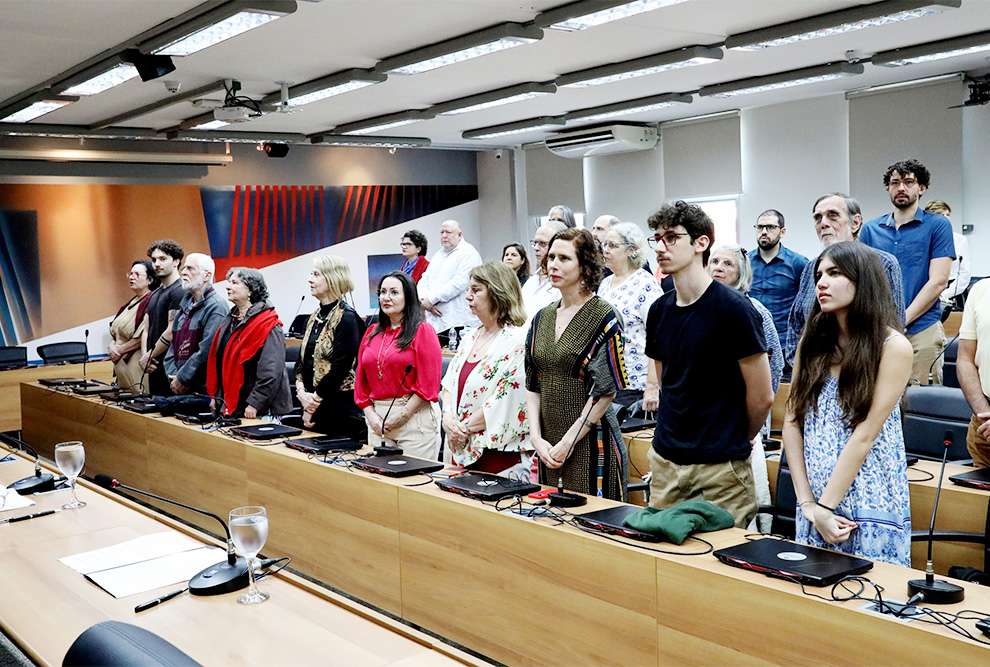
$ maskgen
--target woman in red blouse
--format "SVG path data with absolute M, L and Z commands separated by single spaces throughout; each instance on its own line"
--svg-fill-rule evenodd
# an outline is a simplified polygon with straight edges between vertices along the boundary
M 368 427 L 369 445 L 393 444 L 402 448 L 405 454 L 430 459 L 438 459 L 440 443 L 440 411 L 438 402 L 442 367 L 442 354 L 436 332 L 424 319 L 415 285 L 411 277 L 401 271 L 396 271 L 384 276 L 378 290 L 380 308 L 378 324 L 368 329 L 360 344 L 355 387 L 355 402 L 364 412 Z

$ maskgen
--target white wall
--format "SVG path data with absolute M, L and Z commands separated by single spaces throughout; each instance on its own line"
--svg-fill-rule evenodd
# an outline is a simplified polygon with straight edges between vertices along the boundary
M 634 222 L 646 229 L 646 219 L 663 204 L 664 198 L 663 171 L 663 150 L 659 146 L 651 150 L 590 157 L 584 159 L 585 198 L 587 207 L 586 226 L 590 228 L 596 218 L 604 214 L 611 214 L 626 222 Z
M 484 151 L 477 153 L 477 162 L 479 197 L 479 235 L 468 239 L 480 252 L 484 260 L 501 260 L 501 248 L 511 242 L 520 242 L 525 245 L 528 240 L 524 232 L 520 233 L 520 222 L 515 205 L 516 197 L 514 159 L 514 151 L 506 150 L 501 152 L 501 158 L 496 158 L 494 151 Z
M 990 210 L 990 188 L 986 183 L 987 167 L 990 162 L 990 105 L 963 109 L 963 146 L 962 150 L 963 172 L 963 206 L 959 210 L 953 205 L 952 221 L 954 230 L 960 234 L 962 223 L 974 224 L 975 230 L 967 236 L 972 263 L 973 276 L 990 276 Z

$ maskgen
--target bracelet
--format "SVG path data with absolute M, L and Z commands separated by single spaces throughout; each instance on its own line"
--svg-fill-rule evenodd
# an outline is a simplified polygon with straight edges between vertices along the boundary
M 834 508 L 829 507 L 821 503 L 822 502 L 815 501 L 815 504 L 820 507 L 827 510 L 832 513 L 834 514 L 837 510 Z
M 807 504 L 816 504 L 818 503 L 814 500 L 808 500 L 798 503 L 798 508 L 800 508 Z

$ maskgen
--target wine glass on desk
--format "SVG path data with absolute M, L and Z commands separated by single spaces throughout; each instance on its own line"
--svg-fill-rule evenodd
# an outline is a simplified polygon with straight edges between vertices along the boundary
M 85 454 L 82 441 L 70 441 L 56 444 L 55 449 L 55 460 L 60 472 L 68 478 L 71 486 L 71 498 L 69 502 L 63 505 L 61 509 L 73 509 L 85 507 L 86 503 L 78 500 L 76 496 L 76 481 L 85 464 Z
M 252 562 L 263 547 L 267 539 L 268 531 L 268 519 L 265 507 L 255 506 L 249 506 L 233 509 L 229 516 L 229 526 L 232 540 L 236 549 L 246 560 L 248 564 L 250 586 L 248 592 L 238 598 L 238 602 L 242 604 L 256 604 L 261 603 L 269 599 L 270 595 L 264 592 L 260 592 L 257 587 Z

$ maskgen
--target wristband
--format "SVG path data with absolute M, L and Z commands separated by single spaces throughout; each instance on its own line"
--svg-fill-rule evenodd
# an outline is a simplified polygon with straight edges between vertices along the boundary
M 837 510 L 834 508 L 829 507 L 821 503 L 822 502 L 815 501 L 815 504 L 820 507 L 829 511 L 829 512 L 834 514 Z

